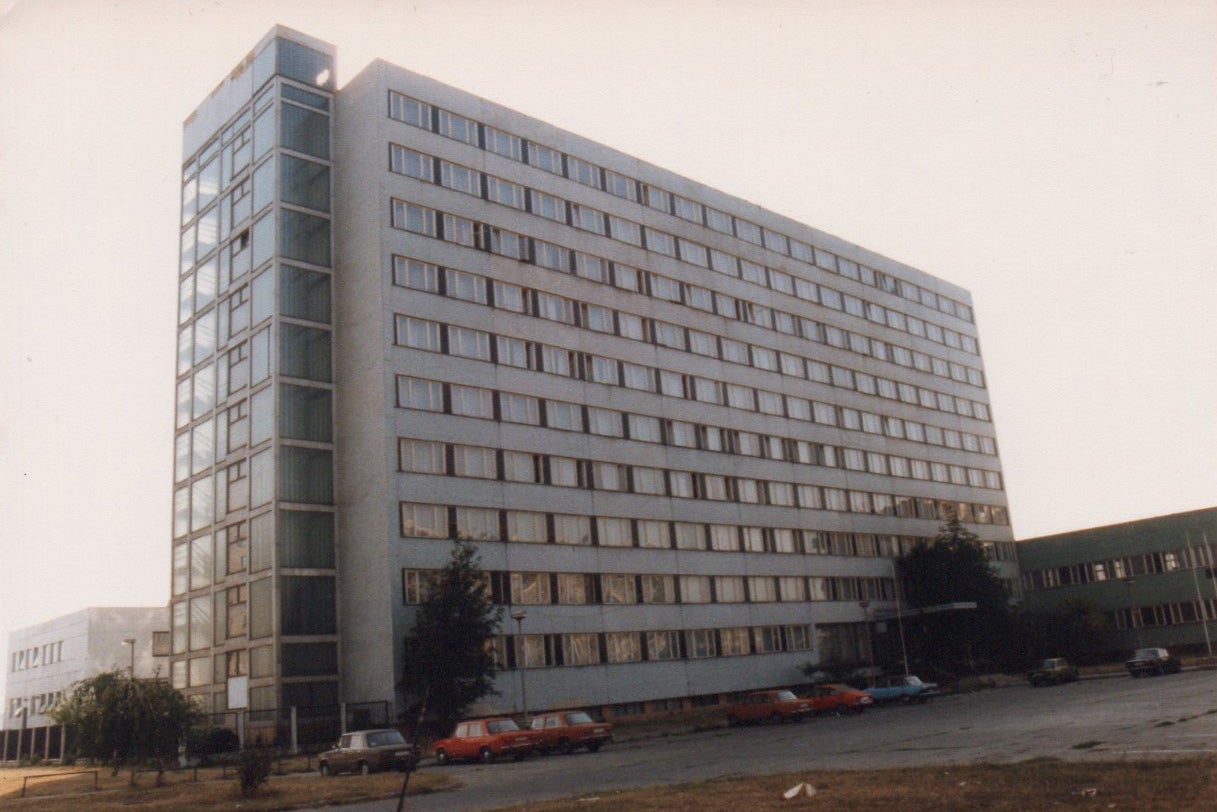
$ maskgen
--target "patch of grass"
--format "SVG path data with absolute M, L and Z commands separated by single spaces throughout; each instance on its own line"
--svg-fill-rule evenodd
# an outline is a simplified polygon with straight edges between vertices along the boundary
M 240 809 L 244 812 L 265 812 L 316 807 L 397 797 L 404 776 L 396 771 L 365 776 L 348 774 L 325 778 L 314 772 L 273 773 L 253 798 L 242 795 L 236 770 L 230 767 L 225 771 L 218 767 L 166 772 L 164 786 L 156 787 L 151 775 L 141 775 L 137 787 L 129 787 L 129 772 L 111 778 L 109 768 L 98 768 L 98 790 L 93 790 L 93 776 L 69 775 L 83 767 L 62 768 L 44 765 L 37 767 L 0 769 L 0 810 L 14 809 L 23 812 L 60 812 L 66 808 L 87 809 L 91 812 L 129 812 L 135 806 L 143 812 L 180 812 L 185 809 L 203 811 Z M 436 771 L 423 770 L 410 776 L 409 795 L 420 795 L 453 787 L 455 780 Z M 25 798 L 19 798 L 24 776 L 64 773 L 64 778 L 46 777 L 31 781 Z M 302 757 L 298 762 L 302 771 L 307 763 Z
M 1039 759 L 1013 764 L 985 764 L 911 769 L 790 773 L 772 776 L 734 777 L 690 784 L 578 796 L 572 799 L 502 808 L 516 812 L 561 812 L 568 809 L 596 812 L 678 812 L 689 809 L 710 812 L 790 810 L 796 807 L 825 812 L 872 809 L 898 809 L 902 812 L 971 812 L 978 809 L 1008 811 L 1060 807 L 1070 809 L 1171 809 L 1180 812 L 1209 812 L 1217 785 L 1217 758 L 1208 757 L 1171 761 L 1131 762 L 1145 769 L 1129 770 L 1130 762 L 1073 763 Z M 817 790 L 813 799 L 783 800 L 782 793 L 805 781 Z

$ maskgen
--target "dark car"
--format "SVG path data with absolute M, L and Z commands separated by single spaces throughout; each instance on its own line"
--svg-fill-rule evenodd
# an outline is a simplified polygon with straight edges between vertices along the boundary
M 376 771 L 393 769 L 403 771 L 413 768 L 417 761 L 418 749 L 406 741 L 400 732 L 394 729 L 373 729 L 342 734 L 334 749 L 322 753 L 318 759 L 318 769 L 323 776 L 349 771 L 365 774 Z
M 1179 673 L 1181 669 L 1181 662 L 1164 648 L 1144 648 L 1136 650 L 1133 656 L 1125 664 L 1130 675 L 1134 678 L 1149 674 L 1156 675 Z
M 585 748 L 590 752 L 597 752 L 601 746 L 612 740 L 612 724 L 605 722 L 596 722 L 584 711 L 554 711 L 540 714 L 532 719 L 529 730 L 539 735 L 538 748 L 543 752 L 567 753 L 580 748 Z
M 1064 658 L 1050 658 L 1041 661 L 1032 669 L 1028 673 L 1028 680 L 1033 687 L 1038 687 L 1076 681 L 1080 678 L 1077 669 Z

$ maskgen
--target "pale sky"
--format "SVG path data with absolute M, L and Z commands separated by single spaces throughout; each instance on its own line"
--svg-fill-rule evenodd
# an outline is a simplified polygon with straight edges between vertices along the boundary
M 920 0 L 619 0 L 603 4 L 533 0 L 289 0 L 0 0 L 0 561 L 0 646 L 10 631 L 91 605 L 158 605 L 168 601 L 181 123 L 275 22 L 337 45 L 340 86 L 377 56 L 578 133 L 941 277 L 972 291 L 1016 539 L 1217 505 L 1217 0 L 1082 0 L 1045 2 Z

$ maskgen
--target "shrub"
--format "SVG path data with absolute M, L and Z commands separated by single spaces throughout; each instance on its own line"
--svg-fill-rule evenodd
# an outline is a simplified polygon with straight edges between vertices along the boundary
M 264 748 L 247 747 L 241 751 L 238 773 L 242 795 L 251 796 L 255 795 L 262 784 L 266 783 L 269 777 L 272 761 L 270 752 Z

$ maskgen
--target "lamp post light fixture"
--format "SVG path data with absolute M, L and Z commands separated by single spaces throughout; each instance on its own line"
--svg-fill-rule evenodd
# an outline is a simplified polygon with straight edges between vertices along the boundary
M 135 652 L 136 638 L 123 638 L 122 645 L 130 647 L 130 656 L 129 675 L 133 680 L 134 676 Z
M 524 640 L 522 632 L 522 624 L 527 615 L 527 611 L 520 609 L 511 611 L 511 616 L 517 623 L 517 635 L 519 639 L 519 656 L 516 664 L 520 679 L 521 700 L 523 716 L 524 728 L 528 728 L 528 708 L 525 673 L 522 660 L 525 650 Z

